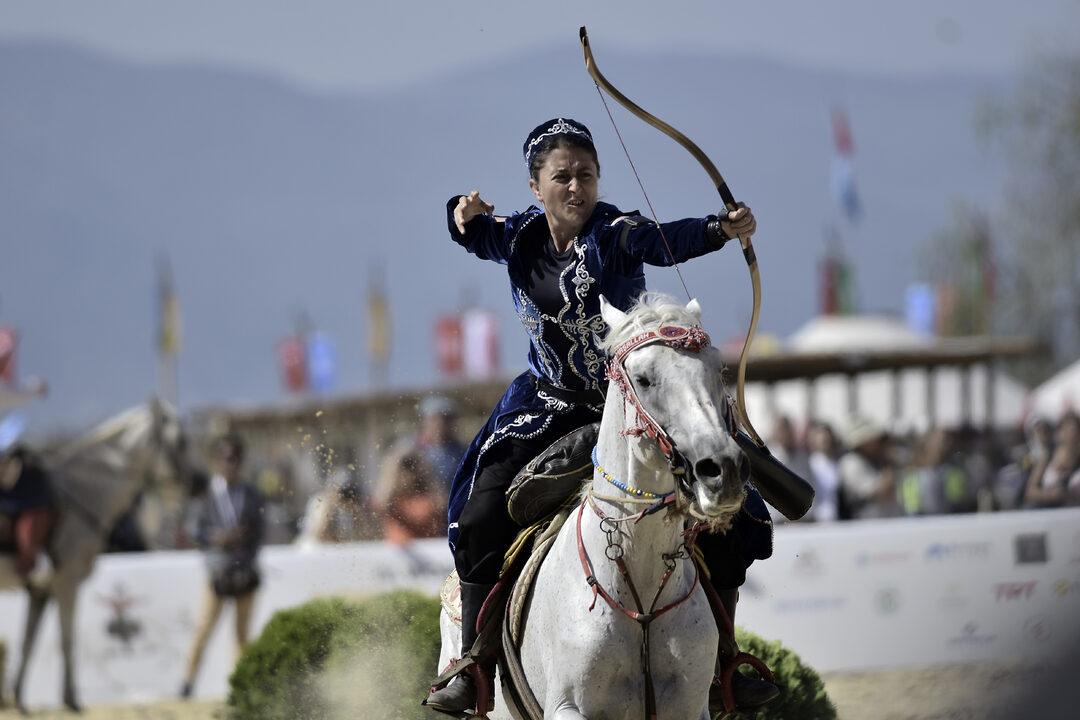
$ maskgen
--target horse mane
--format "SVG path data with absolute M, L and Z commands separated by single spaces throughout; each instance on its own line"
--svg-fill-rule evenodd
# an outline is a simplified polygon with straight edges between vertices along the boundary
M 644 292 L 627 314 L 626 321 L 619 326 L 610 328 L 605 336 L 599 342 L 599 347 L 609 355 L 621 344 L 632 337 L 666 325 L 689 327 L 700 325 L 700 319 L 674 298 L 667 294 L 655 292 Z
M 129 433 L 143 431 L 150 421 L 149 408 L 145 405 L 139 405 L 123 411 L 103 421 L 86 433 L 53 449 L 54 464 L 58 466 L 66 466 L 84 459 L 100 447 L 116 442 Z

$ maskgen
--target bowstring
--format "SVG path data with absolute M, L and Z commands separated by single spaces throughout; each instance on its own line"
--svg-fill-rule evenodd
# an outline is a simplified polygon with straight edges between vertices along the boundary
M 692 298 L 678 263 L 675 261 L 673 253 L 643 183 L 612 114 L 610 108 L 598 83 L 594 82 L 596 89 L 622 148 L 645 200 L 647 206 L 661 237 L 669 258 L 689 301 Z

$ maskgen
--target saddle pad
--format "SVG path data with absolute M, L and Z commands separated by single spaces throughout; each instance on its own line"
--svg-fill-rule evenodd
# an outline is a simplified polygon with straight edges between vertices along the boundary
M 558 439 L 526 465 L 512 481 L 507 491 L 508 512 L 513 520 L 521 526 L 528 526 L 544 519 L 556 512 L 568 499 L 579 492 L 585 481 L 592 477 L 593 469 L 591 454 L 599 433 L 599 422 L 575 430 Z
M 545 526 L 537 524 L 522 531 L 508 552 L 504 568 L 513 565 L 516 558 L 528 544 L 527 540 L 535 534 L 539 533 L 524 567 L 515 584 L 515 589 L 520 586 L 526 573 L 531 573 L 525 584 L 526 592 L 531 585 L 532 579 L 540 563 L 546 555 L 550 542 L 569 516 L 571 510 L 567 509 L 555 517 Z M 460 584 L 458 573 L 454 569 L 442 583 L 439 594 L 441 605 L 455 625 L 461 627 L 461 607 Z
M 529 594 L 539 569 L 559 532 L 572 513 L 572 508 L 564 508 L 551 522 L 541 535 L 537 538 L 533 549 L 512 589 L 504 622 L 509 624 L 511 638 L 516 648 L 504 648 L 504 652 L 517 652 L 516 647 L 520 645 L 520 638 L 525 622 Z

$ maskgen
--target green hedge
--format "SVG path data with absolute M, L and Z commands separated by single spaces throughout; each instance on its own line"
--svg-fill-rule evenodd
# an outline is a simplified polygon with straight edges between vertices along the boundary
M 328 720 L 363 717 L 365 708 L 378 709 L 378 718 L 414 720 L 424 711 L 419 706 L 437 666 L 439 649 L 438 600 L 412 592 L 395 592 L 358 600 L 320 599 L 275 614 L 258 639 L 244 653 L 231 676 L 228 703 L 229 716 L 234 720 Z
M 331 720 L 376 717 L 387 720 L 413 720 L 436 715 L 418 706 L 437 667 L 439 648 L 439 600 L 411 592 L 395 592 L 363 599 L 320 599 L 275 614 L 258 639 L 244 653 L 231 677 L 228 707 L 230 720 Z M 740 628 L 738 637 L 741 648 L 761 658 L 773 671 L 782 690 L 781 697 L 766 708 L 743 717 L 765 720 L 835 720 L 837 713 L 825 693 L 820 676 L 779 643 L 766 641 Z
M 779 698 L 754 713 L 739 714 L 735 717 L 746 717 L 758 720 L 835 720 L 837 713 L 834 706 L 827 696 L 823 681 L 816 671 L 804 664 L 796 654 L 777 641 L 768 641 L 747 630 L 736 628 L 736 636 L 740 649 L 761 659 L 773 672 L 781 693 Z M 743 672 L 754 676 L 754 670 L 744 666 Z

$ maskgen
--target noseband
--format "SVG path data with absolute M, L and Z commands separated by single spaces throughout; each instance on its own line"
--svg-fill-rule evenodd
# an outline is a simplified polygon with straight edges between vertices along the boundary
M 635 414 L 634 426 L 623 431 L 623 435 L 634 436 L 645 435 L 654 440 L 667 462 L 679 488 L 689 498 L 693 497 L 691 489 L 693 470 L 683 454 L 678 449 L 674 440 L 651 415 L 641 402 L 628 376 L 625 366 L 625 359 L 633 351 L 649 345 L 662 344 L 668 347 L 697 353 L 710 346 L 711 342 L 709 335 L 698 325 L 687 327 L 671 325 L 664 325 L 654 330 L 650 330 L 632 337 L 617 346 L 611 356 L 606 373 L 608 378 L 620 391 L 625 405 L 631 405 Z M 721 408 L 722 417 L 729 433 L 734 437 L 737 429 L 731 398 L 727 396 Z

